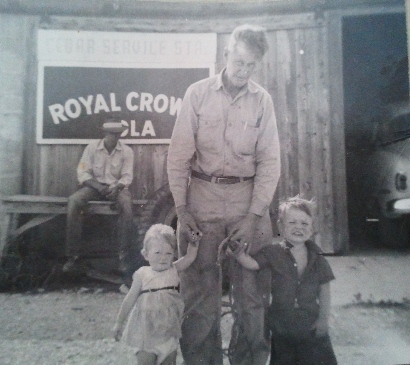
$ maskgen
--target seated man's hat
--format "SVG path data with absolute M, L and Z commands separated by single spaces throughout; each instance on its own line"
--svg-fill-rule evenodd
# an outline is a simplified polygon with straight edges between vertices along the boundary
M 121 133 L 127 129 L 127 127 L 123 125 L 119 122 L 105 122 L 102 127 L 103 131 L 113 133 Z

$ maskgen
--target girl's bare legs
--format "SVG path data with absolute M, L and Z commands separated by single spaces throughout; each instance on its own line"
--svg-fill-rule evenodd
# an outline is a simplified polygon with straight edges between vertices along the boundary
M 140 365 L 156 365 L 156 361 L 157 357 L 155 354 L 143 351 L 139 351 L 136 356 L 137 356 L 137 364 Z
M 160 364 L 163 365 L 176 365 L 177 351 L 174 351 L 165 358 L 165 360 Z

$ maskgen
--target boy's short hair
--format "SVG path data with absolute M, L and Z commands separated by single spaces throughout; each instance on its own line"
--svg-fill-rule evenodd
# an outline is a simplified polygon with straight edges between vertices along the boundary
M 147 231 L 144 238 L 142 251 L 140 252 L 144 255 L 146 255 L 149 249 L 149 246 L 152 241 L 160 239 L 166 241 L 175 251 L 177 248 L 177 241 L 174 230 L 173 228 L 167 225 L 161 224 L 153 224 Z
M 262 58 L 265 54 L 269 48 L 268 43 L 265 32 L 265 29 L 259 26 L 247 24 L 244 24 L 234 29 L 229 39 L 228 48 L 229 52 L 233 50 L 238 42 L 243 42 L 247 48 Z
M 289 198 L 286 200 L 280 203 L 278 211 L 278 222 L 282 222 L 285 216 L 287 211 L 292 208 L 300 210 L 304 212 L 313 219 L 314 217 L 315 204 L 313 200 L 302 199 L 298 194 L 297 196 Z

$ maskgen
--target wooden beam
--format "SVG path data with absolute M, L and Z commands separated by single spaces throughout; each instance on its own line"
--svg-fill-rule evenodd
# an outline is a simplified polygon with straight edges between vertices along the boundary
M 402 4 L 404 0 L 281 0 L 259 1 L 188 1 L 146 1 L 124 0 L 72 0 L 68 2 L 57 0 L 44 0 L 40 1 L 26 0 L 0 0 L 0 12 L 35 15 L 51 15 L 70 16 L 117 17 L 148 18 L 165 19 L 169 18 L 190 19 L 195 18 L 199 19 L 216 18 L 232 18 L 288 13 L 293 13 L 309 11 L 320 11 L 350 7 L 363 6 Z

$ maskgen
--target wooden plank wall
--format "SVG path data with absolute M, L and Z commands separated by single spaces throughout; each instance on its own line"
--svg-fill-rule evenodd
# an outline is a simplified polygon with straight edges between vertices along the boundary
M 278 191 L 279 201 L 299 194 L 306 199 L 314 199 L 317 207 L 316 236 L 317 243 L 327 252 L 333 252 L 336 238 L 334 234 L 335 215 L 333 209 L 333 190 L 337 189 L 332 178 L 332 150 L 330 142 L 331 134 L 331 123 L 329 101 L 329 76 L 327 64 L 327 38 L 326 28 L 319 23 L 315 26 L 303 28 L 280 30 L 274 31 L 269 34 L 271 47 L 268 80 L 268 87 L 274 99 L 278 122 L 281 143 L 282 165 L 282 174 Z M 274 206 L 279 203 L 274 201 Z
M 327 50 L 328 55 L 327 59 L 329 71 L 329 94 L 330 110 L 329 114 L 331 123 L 330 145 L 332 150 L 331 158 L 332 158 L 333 199 L 333 206 L 334 224 L 332 228 L 334 239 L 334 248 L 335 252 L 346 252 L 348 248 L 349 237 L 348 226 L 347 203 L 345 140 L 344 111 L 343 86 L 342 21 L 342 13 L 335 11 L 327 14 L 328 44 L 329 46 Z
M 263 65 L 253 78 L 271 92 L 276 110 L 282 149 L 282 175 L 277 193 L 271 209 L 274 221 L 279 200 L 299 194 L 307 198 L 314 198 L 317 204 L 318 217 L 317 222 L 317 241 L 326 252 L 340 251 L 345 244 L 335 229 L 338 215 L 346 216 L 345 207 L 336 204 L 335 198 L 345 197 L 345 188 L 332 178 L 344 179 L 344 171 L 334 172 L 333 160 L 335 155 L 344 155 L 344 149 L 339 143 L 336 150 L 333 145 L 329 88 L 328 35 L 325 19 L 313 13 L 239 20 L 200 22 L 178 27 L 175 22 L 161 23 L 147 20 L 139 21 L 126 20 L 124 27 L 142 28 L 146 31 L 196 31 L 201 32 L 218 31 L 217 72 L 223 67 L 223 49 L 231 31 L 236 25 L 248 22 L 261 24 L 268 29 L 270 48 Z M 35 102 L 37 65 L 34 56 L 29 66 L 30 74 L 30 114 L 27 119 L 25 149 L 25 193 L 47 195 L 67 196 L 76 190 L 76 167 L 84 146 L 68 145 L 35 145 Z M 132 145 L 135 156 L 135 178 L 131 188 L 135 199 L 143 199 L 166 182 L 166 165 L 167 145 Z M 119 28 L 117 19 L 96 19 L 62 18 L 51 18 L 51 27 L 62 29 L 85 29 L 113 31 Z M 339 231 L 347 232 L 347 226 L 338 227 Z M 33 34 L 33 44 L 37 40 Z
M 34 147 L 34 152 L 29 159 L 34 161 L 31 161 L 28 174 L 35 176 L 34 184 L 31 185 L 26 192 L 30 194 L 50 195 L 59 196 L 68 196 L 77 189 L 76 168 L 85 145 L 43 145 Z M 131 145 L 134 152 L 134 180 L 130 188 L 135 199 L 144 199 L 151 193 L 163 185 L 167 181 L 166 172 L 166 158 L 168 147 L 167 145 Z
M 21 170 L 23 133 L 22 135 L 21 131 L 22 116 L 24 112 L 24 83 L 26 68 L 25 66 L 28 55 L 25 45 L 30 24 L 26 18 L 15 19 L 0 13 L 0 62 L 1 66 L 0 71 L 0 131 L 0 196 L 4 196 L 20 192 L 22 177 Z

